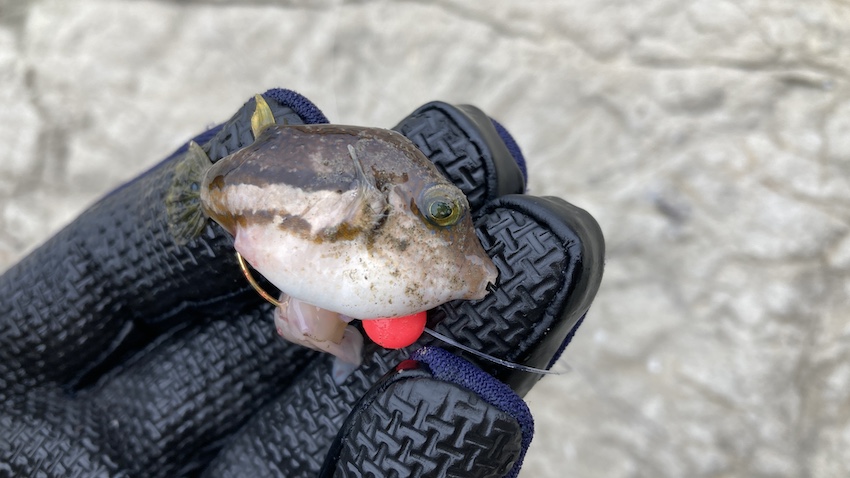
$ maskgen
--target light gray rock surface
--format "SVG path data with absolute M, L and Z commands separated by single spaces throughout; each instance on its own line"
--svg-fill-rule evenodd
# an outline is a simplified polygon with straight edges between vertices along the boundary
M 384 1 L 187 2 L 0 0 L 0 269 L 5 269 L 105 192 L 151 166 L 192 135 L 225 118 L 253 94 L 278 85 L 295 89 L 315 102 L 336 122 L 390 127 L 420 104 L 434 99 L 475 104 L 501 121 L 515 136 L 528 158 L 533 194 L 560 196 L 594 213 L 608 240 L 607 272 L 591 315 L 564 357 L 574 372 L 544 379 L 526 398 L 538 422 L 523 477 L 850 476 L 850 59 L 850 5 L 840 1 L 577 0 L 388 2 Z

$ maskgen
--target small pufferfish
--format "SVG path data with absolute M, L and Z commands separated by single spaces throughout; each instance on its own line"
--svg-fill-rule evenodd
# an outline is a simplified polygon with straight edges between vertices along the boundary
M 259 272 L 281 291 L 280 306 L 275 311 L 275 323 L 279 334 L 290 341 L 331 354 L 354 367 L 360 364 L 363 340 L 358 330 L 347 323 L 352 319 L 391 318 L 417 313 L 456 299 L 476 300 L 486 296 L 489 284 L 496 282 L 497 270 L 475 234 L 466 197 L 456 186 L 449 182 L 409 139 L 393 131 L 375 128 L 321 124 L 311 125 L 278 125 L 263 97 L 257 94 L 252 126 L 255 142 L 213 164 L 201 147 L 193 143 L 177 168 L 167 203 L 170 227 L 177 243 L 184 243 L 199 235 L 209 217 L 234 236 L 234 248 Z

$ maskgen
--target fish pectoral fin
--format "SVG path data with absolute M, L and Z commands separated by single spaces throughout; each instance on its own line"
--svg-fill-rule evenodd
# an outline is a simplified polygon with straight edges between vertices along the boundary
M 358 190 L 349 192 L 344 200 L 332 198 L 318 203 L 302 215 L 312 226 L 313 233 L 322 240 L 351 240 L 368 234 L 378 226 L 386 216 L 386 199 L 378 192 L 365 192 Z
M 254 96 L 255 102 L 255 110 L 251 118 L 251 126 L 253 135 L 255 139 L 268 127 L 275 124 L 275 118 L 268 104 L 262 95 L 258 94 Z
M 190 141 L 186 154 L 175 164 L 172 183 L 165 200 L 167 219 L 169 230 L 178 245 L 184 245 L 199 235 L 207 223 L 207 218 L 203 211 L 200 197 L 201 183 L 202 179 L 212 163 L 205 151 L 196 142 Z
M 370 176 L 366 174 L 354 148 L 350 144 L 348 148 L 355 166 L 355 175 L 347 190 L 334 192 L 325 190 L 325 196 L 300 211 L 292 212 L 308 223 L 314 239 L 325 241 L 346 241 L 368 236 L 381 225 L 389 212 L 389 202 Z
M 384 195 L 379 192 L 376 188 L 361 190 L 358 199 L 353 206 L 348 221 L 352 226 L 365 232 L 375 230 L 381 224 L 388 214 L 389 205 Z
M 350 222 L 356 224 L 360 227 L 366 229 L 372 229 L 378 225 L 386 215 L 389 205 L 385 196 L 377 187 L 372 176 L 367 175 L 354 147 L 348 144 L 348 149 L 354 163 L 356 172 L 356 181 L 357 199 L 352 202 L 352 209 L 349 214 Z

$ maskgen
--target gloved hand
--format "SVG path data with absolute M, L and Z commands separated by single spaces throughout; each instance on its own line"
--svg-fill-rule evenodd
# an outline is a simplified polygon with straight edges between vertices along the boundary
M 515 476 L 531 438 L 532 421 L 522 397 L 540 376 L 483 361 L 426 336 L 409 348 L 395 351 L 366 344 L 363 365 L 338 386 L 330 377 L 332 357 L 284 341 L 275 334 L 270 306 L 251 289 L 238 269 L 230 236 L 211 221 L 197 240 L 177 246 L 167 227 L 164 197 L 185 146 L 157 166 L 103 198 L 63 230 L 0 277 L 0 476 Z M 504 129 L 476 109 L 431 102 L 408 116 L 395 129 L 408 137 L 468 195 L 480 239 L 501 272 L 497 284 L 484 300 L 451 302 L 429 312 L 428 326 L 471 348 L 526 366 L 549 368 L 568 343 L 592 301 L 601 279 L 604 246 L 601 233 L 591 215 L 559 199 L 524 196 L 524 165 L 519 149 Z M 253 141 L 249 120 L 255 106 L 252 99 L 228 122 L 195 138 L 214 162 Z M 264 95 L 278 122 L 293 124 L 326 122 L 320 111 L 302 97 L 287 90 L 271 90 Z

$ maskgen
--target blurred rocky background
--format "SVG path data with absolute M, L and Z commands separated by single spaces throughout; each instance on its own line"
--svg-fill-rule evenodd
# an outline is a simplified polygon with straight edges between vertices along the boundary
M 842 1 L 667 0 L 381 1 L 0 1 L 0 270 L 8 267 L 103 194 L 156 163 L 192 135 L 229 116 L 253 94 L 277 86 L 295 89 L 314 101 L 335 122 L 390 127 L 422 103 L 435 99 L 477 105 L 502 122 L 515 136 L 527 156 L 533 194 L 560 196 L 590 211 L 600 222 L 608 240 L 607 273 L 591 314 L 564 357 L 572 373 L 544 379 L 527 397 L 538 427 L 522 477 L 850 477 L 850 4 Z

